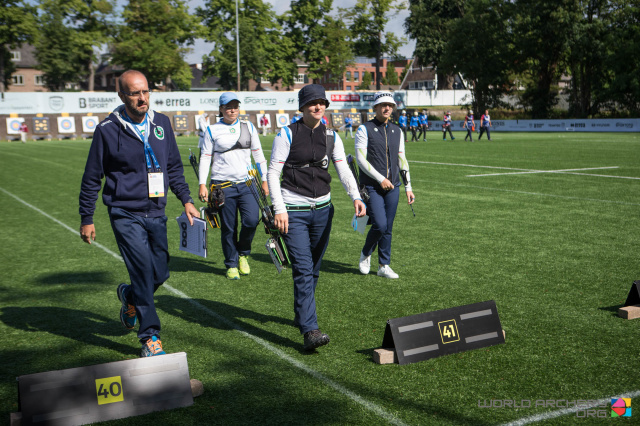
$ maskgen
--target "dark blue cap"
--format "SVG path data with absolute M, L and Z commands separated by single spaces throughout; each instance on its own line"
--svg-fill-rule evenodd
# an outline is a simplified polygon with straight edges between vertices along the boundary
M 304 106 L 308 103 L 312 101 L 320 99 L 324 100 L 327 107 L 330 105 L 329 101 L 326 97 L 325 90 L 323 86 L 316 84 L 310 84 L 305 86 L 298 92 L 299 106 L 300 112 Z

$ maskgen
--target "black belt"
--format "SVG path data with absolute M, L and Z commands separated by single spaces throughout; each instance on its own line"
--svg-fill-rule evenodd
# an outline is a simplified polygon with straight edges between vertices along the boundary
M 286 207 L 287 211 L 305 211 L 318 210 L 326 207 L 330 205 L 332 200 L 328 200 L 328 201 L 317 204 L 305 205 L 287 205 Z

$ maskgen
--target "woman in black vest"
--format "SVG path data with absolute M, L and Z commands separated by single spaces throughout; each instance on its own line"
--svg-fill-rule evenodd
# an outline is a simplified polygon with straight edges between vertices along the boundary
M 409 168 L 404 152 L 404 136 L 400 128 L 389 120 L 396 104 L 391 93 L 383 91 L 375 94 L 373 107 L 376 115 L 374 119 L 357 128 L 355 145 L 357 162 L 360 170 L 360 180 L 365 186 L 370 198 L 367 208 L 372 224 L 360 256 L 359 269 L 362 274 L 369 274 L 371 256 L 377 245 L 379 266 L 377 275 L 386 278 L 396 278 L 400 277 L 390 267 L 392 229 L 399 199 L 399 189 L 401 173 L 405 182 L 405 190 L 408 202 L 411 205 L 415 199 L 409 180 Z
M 310 351 L 329 342 L 329 336 L 319 330 L 315 305 L 315 293 L 322 259 L 328 244 L 334 210 L 331 201 L 330 185 L 331 177 L 328 172 L 329 160 L 333 161 L 340 180 L 353 201 L 357 216 L 364 216 L 366 212 L 364 203 L 360 199 L 357 184 L 347 164 L 343 144 L 337 132 L 327 129 L 321 121 L 329 102 L 322 85 L 312 84 L 304 87 L 298 92 L 300 110 L 303 114 L 302 119 L 282 129 L 274 139 L 271 158 L 267 176 L 275 214 L 274 223 L 282 234 L 288 250 L 294 284 L 294 321 L 304 336 L 304 349 Z

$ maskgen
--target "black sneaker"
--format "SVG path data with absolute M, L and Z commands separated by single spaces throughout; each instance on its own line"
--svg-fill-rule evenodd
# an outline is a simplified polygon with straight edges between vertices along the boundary
M 317 329 L 308 332 L 304 334 L 304 350 L 310 351 L 329 343 L 330 339 L 328 335 L 321 332 L 321 331 Z

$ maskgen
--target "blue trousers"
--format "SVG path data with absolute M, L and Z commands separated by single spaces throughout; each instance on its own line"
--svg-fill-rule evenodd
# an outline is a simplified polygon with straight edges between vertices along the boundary
M 480 133 L 478 139 L 480 140 L 484 132 L 488 133 L 487 134 L 487 137 L 490 141 L 490 127 L 488 126 L 481 126 L 480 129 Z
M 390 265 L 391 245 L 393 224 L 395 217 L 399 200 L 399 185 L 390 191 L 384 191 L 381 187 L 365 186 L 370 197 L 367 207 L 367 213 L 371 219 L 372 225 L 367 235 L 362 252 L 365 256 L 370 256 L 378 246 L 378 260 L 380 265 Z
M 333 205 L 317 210 L 303 211 L 288 211 L 289 224 L 288 233 L 283 234 L 291 262 L 292 274 L 294 285 L 294 309 L 295 317 L 294 321 L 298 326 L 301 334 L 318 329 L 315 299 L 315 292 L 318 281 L 322 259 L 328 245 L 334 211 Z
M 448 131 L 450 136 L 453 141 L 454 137 L 452 134 L 451 127 L 450 125 L 448 126 L 443 127 L 443 139 L 446 139 L 446 132 Z
M 467 136 L 466 134 L 465 139 L 466 142 L 467 138 L 470 138 L 470 141 L 473 141 L 472 130 L 471 126 L 466 128 L 467 132 Z
M 135 306 L 139 323 L 138 337 L 141 343 L 155 335 L 159 336 L 161 328 L 154 301 L 154 293 L 169 277 L 168 263 L 170 259 L 167 240 L 166 216 L 151 218 L 136 215 L 121 208 L 111 207 L 109 213 L 111 223 L 115 238 L 129 274 L 131 285 L 125 295 L 128 302 Z
M 346 126 L 345 129 L 345 139 L 350 135 L 351 138 L 353 138 L 353 127 L 351 126 Z
M 246 184 L 242 183 L 222 189 L 225 195 L 225 203 L 222 207 L 219 213 L 220 219 L 221 243 L 223 252 L 225 259 L 224 263 L 227 268 L 237 268 L 238 264 L 239 256 L 245 256 L 250 254 L 252 241 L 256 231 L 260 218 L 260 213 L 258 204 L 251 192 L 251 190 Z M 238 219 L 237 221 L 238 212 L 240 213 L 241 221 L 241 229 L 238 236 Z M 217 184 L 222 183 L 219 181 L 213 181 Z

